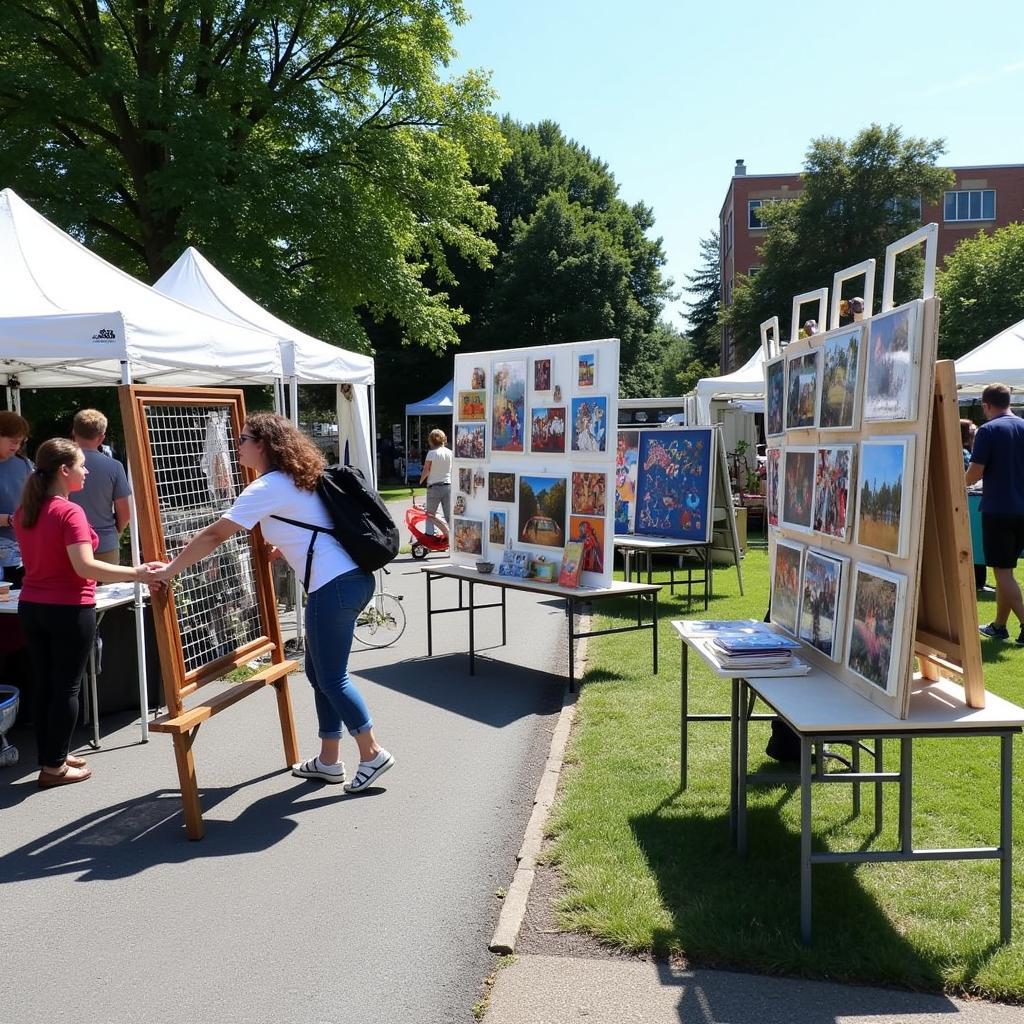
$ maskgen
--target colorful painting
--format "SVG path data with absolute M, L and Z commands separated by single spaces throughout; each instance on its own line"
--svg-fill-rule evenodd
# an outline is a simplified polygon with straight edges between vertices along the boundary
M 780 518 L 783 526 L 810 531 L 812 527 L 816 448 L 789 448 L 785 451 L 783 468 Z
M 506 540 L 507 520 L 507 515 L 506 511 L 490 510 L 488 518 L 488 538 L 490 543 L 504 546 Z
M 815 461 L 814 512 L 813 530 L 844 540 L 848 539 L 850 526 L 849 503 L 854 448 L 850 446 L 818 448 Z
M 585 398 L 574 398 L 571 404 L 572 426 L 572 451 L 587 452 L 603 452 L 607 450 L 607 410 L 608 398 L 603 396 L 589 396 Z
M 541 392 L 546 392 L 551 390 L 552 384 L 552 362 L 550 358 L 543 358 L 533 360 L 534 380 L 534 391 Z
M 790 633 L 796 635 L 799 607 L 801 569 L 803 546 L 780 540 L 776 542 L 774 571 L 772 577 L 772 590 L 770 602 L 771 620 Z
M 855 429 L 857 425 L 859 367 L 863 328 L 858 327 L 828 339 L 822 349 L 823 368 L 818 422 L 820 429 Z
M 493 501 L 511 503 L 515 502 L 515 474 L 507 472 L 488 472 L 488 500 Z
M 483 522 L 481 520 L 453 517 L 454 550 L 461 553 L 481 555 L 482 551 Z
M 791 357 L 788 361 L 788 394 L 786 424 L 788 428 L 814 427 L 817 403 L 818 375 L 818 352 L 810 352 L 800 356 Z
M 458 391 L 458 420 L 469 422 L 484 422 L 486 418 L 486 390 L 481 390 Z
M 912 465 L 913 438 L 870 439 L 861 444 L 856 539 L 859 544 L 904 558 L 907 553 L 910 497 L 909 472 Z
M 773 436 L 783 434 L 785 427 L 784 417 L 785 409 L 785 358 L 779 358 L 765 364 L 766 380 L 766 435 Z
M 635 530 L 638 534 L 705 542 L 710 541 L 713 433 L 710 427 L 684 429 L 643 431 L 640 436 L 637 490 L 637 508 Z
M 565 544 L 566 512 L 566 479 L 562 477 L 553 478 L 521 474 L 519 480 L 518 541 L 527 544 L 561 548 Z
M 815 550 L 808 550 L 805 560 L 803 574 L 799 623 L 799 638 L 821 652 L 834 661 L 838 661 L 842 653 L 842 638 L 844 619 L 839 615 L 843 595 L 844 569 L 849 560 L 834 557 Z
M 579 578 L 582 568 L 583 544 L 576 541 L 568 541 L 565 545 L 559 571 L 558 582 L 560 586 L 575 588 L 579 585 Z
M 529 575 L 530 561 L 529 552 L 506 548 L 503 554 L 503 559 L 498 571 L 500 576 L 506 576 L 516 578 L 525 578 Z
M 484 389 L 486 386 L 486 374 L 483 368 L 479 367 L 475 367 L 472 371 L 471 376 L 471 388 L 476 389 Z
M 779 484 L 780 462 L 780 449 L 767 449 L 766 484 L 766 499 L 768 522 L 770 526 L 779 526 L 779 500 L 780 488 Z
M 581 543 L 583 551 L 581 565 L 583 571 L 599 573 L 604 573 L 605 519 L 594 516 L 574 516 L 570 517 L 570 540 Z
M 902 605 L 907 577 L 871 566 L 858 564 L 855 571 L 853 589 L 852 622 L 846 660 L 849 669 L 864 680 L 894 696 L 897 689 L 898 654 L 901 649 L 901 624 L 897 620 L 897 614 Z
M 478 491 L 482 491 L 486 485 L 486 478 L 482 469 L 480 468 L 475 468 L 473 472 L 473 488 L 472 493 L 475 497 Z
M 580 388 L 590 388 L 596 386 L 596 353 L 586 353 L 577 355 L 577 365 L 578 369 L 577 380 L 577 386 Z
M 525 410 L 525 385 L 526 361 L 496 362 L 493 367 L 491 421 L 492 452 L 524 452 Z
M 564 453 L 565 449 L 566 411 L 564 407 L 541 407 L 531 409 L 531 434 L 530 451 L 534 453 Z
M 908 420 L 916 417 L 918 364 L 920 347 L 920 322 L 918 302 L 913 302 L 893 311 L 873 317 L 870 321 L 863 415 L 866 420 Z
M 472 491 L 472 469 L 461 467 L 458 470 L 458 489 L 462 494 L 471 495 Z
M 637 472 L 639 453 L 639 431 L 621 430 L 617 434 L 615 473 L 615 495 L 614 532 L 618 535 L 629 534 L 633 529 L 637 488 Z
M 606 509 L 606 477 L 604 473 L 584 472 L 572 472 L 572 489 L 571 510 L 572 514 L 592 515 L 604 517 Z
M 455 432 L 455 456 L 464 459 L 483 459 L 486 455 L 486 446 L 485 441 L 486 427 L 482 425 L 478 426 L 470 425 L 456 425 Z

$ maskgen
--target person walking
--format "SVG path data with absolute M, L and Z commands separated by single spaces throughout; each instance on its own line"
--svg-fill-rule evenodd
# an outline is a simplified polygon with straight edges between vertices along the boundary
M 22 449 L 29 432 L 29 423 L 22 417 L 13 411 L 0 411 L 0 578 L 15 588 L 20 587 L 24 572 L 13 526 L 14 514 L 19 504 L 25 483 L 33 471 L 33 464 L 23 453 Z
M 981 480 L 983 487 L 981 505 L 983 544 L 986 564 L 993 568 L 996 582 L 996 617 L 989 625 L 980 628 L 981 635 L 992 639 L 1009 640 L 1008 619 L 1011 611 L 1022 626 L 1015 643 L 1024 647 L 1024 599 L 1014 574 L 1019 554 L 1024 546 L 1024 421 L 1010 411 L 1010 389 L 1002 384 L 993 384 L 985 388 L 982 395 L 982 409 L 987 421 L 976 430 L 965 482 L 969 487 Z
M 281 520 L 286 519 L 332 529 L 331 517 L 315 490 L 324 468 L 324 457 L 314 444 L 282 416 L 259 412 L 248 417 L 239 436 L 238 463 L 259 473 L 221 518 L 195 535 L 172 561 L 155 573 L 155 578 L 163 583 L 204 558 L 234 534 L 260 525 L 271 559 L 282 556 L 301 578 L 306 574 L 307 554 L 312 550 L 306 613 L 306 675 L 313 688 L 320 740 L 320 753 L 292 767 L 293 776 L 343 785 L 350 794 L 364 790 L 395 764 L 395 758 L 376 741 L 369 709 L 347 670 L 357 617 L 373 595 L 374 578 L 360 568 L 332 534 L 311 532 Z M 346 727 L 358 746 L 360 762 L 352 781 L 346 782 L 346 768 L 340 757 L 342 735 Z
M 428 436 L 430 450 L 426 457 L 419 482 L 427 484 L 425 507 L 428 516 L 436 515 L 438 508 L 442 509 L 446 526 L 451 530 L 451 475 L 453 460 L 453 453 L 446 445 L 447 438 L 443 431 L 435 428 Z M 435 532 L 433 521 L 428 518 L 425 525 L 425 532 L 431 535 Z

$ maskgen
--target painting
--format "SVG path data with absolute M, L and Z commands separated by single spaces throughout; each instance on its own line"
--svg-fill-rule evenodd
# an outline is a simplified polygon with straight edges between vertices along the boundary
M 766 499 L 767 513 L 769 526 L 779 526 L 779 498 L 780 448 L 767 449 L 766 482 Z
M 712 454 L 714 449 L 712 428 L 706 427 L 679 430 L 654 430 L 640 432 L 635 532 L 639 534 L 706 542 L 711 538 Z
M 788 378 L 788 392 L 786 424 L 787 428 L 815 427 L 818 383 L 818 352 L 810 352 L 803 355 L 789 357 L 787 366 Z
M 473 484 L 472 495 L 476 495 L 478 491 L 482 491 L 486 485 L 486 478 L 482 469 L 482 468 L 474 468 L 472 486 Z
M 572 423 L 572 451 L 587 452 L 603 452 L 607 450 L 607 396 L 590 396 L 572 399 L 571 407 Z
M 780 519 L 783 526 L 810 531 L 812 527 L 814 502 L 813 503 L 816 449 L 812 448 L 795 448 L 791 447 L 786 449 L 783 461 Z
M 572 472 L 571 510 L 572 514 L 592 515 L 604 517 L 606 509 L 606 477 L 604 473 L 586 472 Z
M 504 546 L 506 540 L 507 520 L 507 513 L 503 510 L 490 510 L 488 518 L 488 537 L 489 543 Z
M 581 567 L 583 571 L 600 573 L 604 572 L 605 521 L 603 517 L 580 516 L 572 515 L 570 519 L 569 539 L 582 545 Z
M 565 406 L 561 407 L 540 407 L 531 409 L 531 432 L 530 451 L 534 453 L 565 453 Z
M 845 571 L 849 560 L 811 549 L 807 551 L 803 570 L 798 638 L 820 651 L 833 661 L 839 661 L 843 650 L 843 628 L 845 620 L 841 613 L 845 579 Z
M 579 586 L 579 578 L 582 567 L 583 545 L 576 541 L 568 541 L 564 548 L 558 576 L 558 585 L 573 588 Z
M 513 503 L 515 499 L 515 474 L 507 472 L 488 472 L 488 501 L 499 502 Z
M 491 424 L 492 452 L 524 452 L 526 361 L 522 360 L 511 361 L 497 362 L 493 366 L 492 389 Z
M 476 519 L 453 517 L 454 550 L 461 553 L 481 555 L 482 549 L 483 521 Z
M 854 450 L 853 446 L 819 447 L 815 457 L 814 513 L 813 530 L 843 540 L 848 540 L 850 527 L 849 502 Z
M 859 404 L 859 371 L 863 332 L 863 326 L 845 331 L 827 340 L 821 350 L 823 367 L 818 424 L 820 429 L 856 429 Z
M 486 427 L 482 425 L 456 425 L 455 432 L 455 453 L 457 457 L 464 459 L 483 459 L 486 455 L 486 446 L 485 441 Z
M 486 390 L 467 390 L 458 392 L 458 420 L 468 422 L 484 422 L 486 418 Z
M 486 386 L 486 374 L 483 368 L 479 367 L 474 367 L 471 373 L 471 389 L 484 389 Z
M 615 470 L 615 493 L 614 532 L 618 535 L 628 534 L 632 531 L 635 518 L 635 511 L 639 449 L 639 432 L 635 430 L 619 430 L 617 436 Z
M 782 434 L 785 428 L 784 416 L 785 412 L 785 359 L 780 357 L 765 364 L 766 382 L 766 436 L 776 436 Z
M 551 390 L 552 386 L 552 362 L 550 358 L 540 358 L 533 361 L 534 378 L 533 385 L 534 391 L 539 392 L 546 392 Z
M 860 459 L 856 542 L 901 558 L 907 555 L 911 489 L 909 476 L 913 461 L 913 437 L 866 440 L 861 446 Z
M 770 605 L 772 621 L 794 636 L 797 632 L 797 626 L 799 607 L 801 567 L 804 546 L 779 539 L 776 544 Z
M 458 472 L 458 491 L 469 496 L 472 492 L 472 468 L 459 467 Z
M 917 390 L 919 370 L 920 334 L 919 303 L 914 302 L 870 319 L 863 413 L 865 420 L 906 420 L 916 418 Z
M 566 511 L 566 479 L 562 477 L 547 477 L 522 474 L 519 479 L 518 541 L 527 544 L 561 548 L 565 541 Z
M 847 667 L 861 678 L 892 696 L 896 695 L 899 654 L 901 648 L 901 623 L 898 619 L 898 611 L 902 606 L 906 584 L 906 576 L 864 564 L 857 564 L 854 575 L 850 636 L 847 649 Z
M 596 353 L 581 353 L 577 355 L 577 384 L 578 388 L 591 388 L 596 386 Z
M 503 554 L 503 559 L 498 571 L 499 575 L 517 578 L 525 578 L 529 575 L 530 561 L 529 552 L 521 551 L 506 547 Z

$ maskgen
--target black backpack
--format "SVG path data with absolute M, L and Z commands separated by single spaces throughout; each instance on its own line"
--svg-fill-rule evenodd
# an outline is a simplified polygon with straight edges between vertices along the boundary
M 333 523 L 333 530 L 275 515 L 271 517 L 313 532 L 307 553 L 303 587 L 308 591 L 315 542 L 319 533 L 329 533 L 337 539 L 360 568 L 367 572 L 372 572 L 386 565 L 396 557 L 400 546 L 399 531 L 379 494 L 365 483 L 362 472 L 352 467 L 335 464 L 326 468 L 317 483 L 316 492 L 324 503 Z

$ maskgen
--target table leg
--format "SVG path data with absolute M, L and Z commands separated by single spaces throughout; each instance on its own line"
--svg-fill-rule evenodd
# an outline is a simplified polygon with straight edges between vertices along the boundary
M 500 587 L 501 597 L 501 612 L 502 634 L 502 646 L 507 645 L 507 608 L 506 601 L 507 587 Z
M 705 548 L 705 585 L 704 608 L 706 611 L 709 607 L 709 600 L 711 595 L 713 583 L 713 579 L 711 571 L 711 548 L 710 543 Z
M 658 675 L 658 591 L 653 591 L 653 626 L 652 630 L 653 642 L 653 674 Z
M 429 572 L 425 574 L 427 586 L 427 631 L 428 657 L 432 656 L 432 587 L 434 576 Z
M 576 611 L 574 598 L 571 596 L 567 598 L 568 626 L 569 635 L 568 650 L 568 659 L 569 685 L 570 693 L 577 691 L 575 676 L 574 651 L 575 645 L 575 617 Z
M 475 583 L 469 580 L 469 648 L 470 674 L 475 676 Z
M 91 648 L 89 656 L 88 675 L 90 698 L 90 706 L 93 735 L 89 745 L 94 749 L 100 749 L 99 721 L 98 708 L 98 691 L 95 643 Z M 97 618 L 97 627 L 100 622 Z
M 801 736 L 800 774 L 801 810 L 800 890 L 800 923 L 802 944 L 809 945 L 811 941 L 812 925 L 812 891 L 811 838 L 812 785 L 811 772 L 811 739 Z
M 685 790 L 687 786 L 688 733 L 688 645 L 684 641 L 681 645 L 681 682 L 680 686 L 681 696 L 680 739 L 680 790 Z
M 736 848 L 740 857 L 747 857 L 747 780 L 748 748 L 747 685 L 744 680 L 740 685 L 740 698 L 739 703 L 740 711 L 738 725 L 738 772 L 736 778 L 737 808 Z
M 851 751 L 851 769 L 855 774 L 859 774 L 860 770 L 861 741 L 859 737 L 854 740 Z M 859 817 L 861 810 L 861 783 L 855 782 L 852 787 L 853 791 L 852 802 L 852 812 L 854 817 Z
M 735 843 L 737 822 L 737 780 L 738 744 L 739 692 L 740 680 L 734 677 L 731 682 L 730 735 L 730 809 L 729 813 L 730 837 Z
M 647 570 L 647 582 L 650 586 L 652 582 L 653 562 L 653 553 L 649 551 L 646 552 Z
M 900 741 L 900 755 L 901 759 L 899 789 L 899 828 L 901 852 L 909 854 L 912 850 L 912 739 L 904 736 Z
M 875 782 L 875 834 L 880 834 L 882 829 L 883 807 L 883 782 Z M 883 739 L 878 735 L 875 739 L 874 762 L 874 771 L 880 775 L 884 769 L 884 758 Z
M 1013 773 L 1012 744 L 1013 738 L 1012 733 L 1006 732 L 1001 736 L 1000 761 L 1000 937 L 1002 944 L 1009 944 L 1011 940 L 1012 922 L 1012 850 L 1013 846 L 1012 823 L 1012 783 Z

